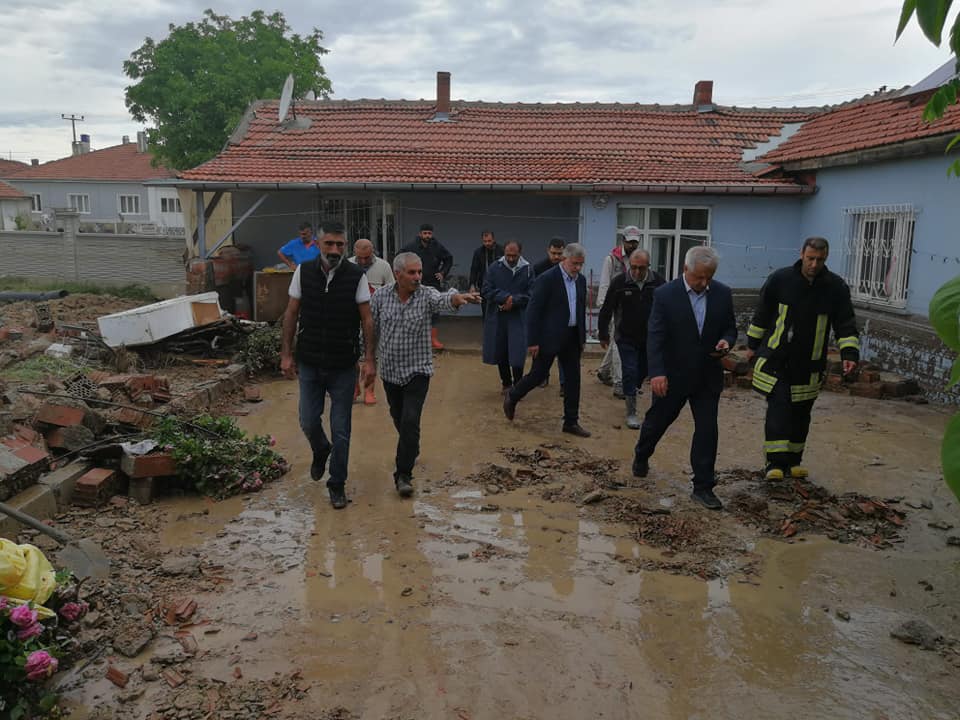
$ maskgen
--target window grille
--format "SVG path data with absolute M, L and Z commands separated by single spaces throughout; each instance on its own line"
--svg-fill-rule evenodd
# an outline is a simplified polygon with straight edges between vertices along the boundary
M 911 204 L 843 208 L 843 241 L 846 252 L 845 278 L 851 290 L 852 297 L 861 301 L 899 308 L 906 307 L 908 284 L 916 210 Z

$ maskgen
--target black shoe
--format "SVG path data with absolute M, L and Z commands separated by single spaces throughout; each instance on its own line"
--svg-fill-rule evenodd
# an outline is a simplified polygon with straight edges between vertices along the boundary
M 705 507 L 712 510 L 721 510 L 723 505 L 719 498 L 714 493 L 712 489 L 695 489 L 691 494 L 691 498 Z
M 580 426 L 578 423 L 568 425 L 564 425 L 562 428 L 562 432 L 574 435 L 578 437 L 586 438 L 591 436 L 591 433 Z
M 549 376 L 545 379 L 545 380 L 540 383 L 539 387 L 543 388 L 548 387 L 550 381 Z
M 641 460 L 634 458 L 632 465 L 632 473 L 634 477 L 643 478 L 647 477 L 649 470 L 649 464 L 648 460 Z
M 310 469 L 311 478 L 316 481 L 319 481 L 323 476 L 326 470 L 327 461 L 331 452 L 332 446 L 328 445 L 326 448 L 315 454 Z
M 504 395 L 503 406 L 503 412 L 507 419 L 511 421 L 514 419 L 516 407 L 516 402 L 511 399 L 509 393 Z
M 328 488 L 331 504 L 334 509 L 343 509 L 347 507 L 348 502 L 344 487 L 342 486 L 332 486 Z
M 407 474 L 397 474 L 395 477 L 395 483 L 398 494 L 402 497 L 406 498 L 412 496 L 414 491 L 412 484 L 412 477 Z
M 560 397 L 564 397 L 564 389 L 563 385 L 560 385 L 559 394 Z

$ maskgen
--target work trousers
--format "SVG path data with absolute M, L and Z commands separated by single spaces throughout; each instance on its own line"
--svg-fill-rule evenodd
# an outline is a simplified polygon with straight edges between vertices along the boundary
M 689 402 L 695 426 L 690 455 L 690 462 L 694 473 L 693 482 L 695 490 L 712 489 L 715 484 L 715 467 L 718 444 L 718 411 L 720 392 L 702 386 L 684 394 L 671 389 L 664 397 L 654 395 L 652 403 L 643 420 L 635 450 L 635 461 L 645 462 L 651 457 L 664 433 L 676 419 L 685 404 Z
M 429 376 L 417 374 L 413 376 L 406 384 L 400 385 L 383 381 L 391 417 L 398 434 L 398 441 L 395 460 L 395 477 L 402 474 L 410 477 L 420 450 L 420 429 L 421 417 L 430 382 Z
M 648 371 L 648 365 L 645 345 L 641 346 L 632 341 L 623 339 L 617 342 L 622 372 L 622 387 L 625 398 L 634 397 L 639 386 L 647 375 Z
M 334 371 L 326 371 L 316 366 L 298 362 L 298 375 L 300 392 L 299 403 L 299 420 L 301 428 L 310 444 L 314 457 L 329 451 L 329 475 L 326 483 L 328 487 L 341 487 L 345 484 L 347 477 L 354 391 L 357 380 L 358 370 L 356 365 Z M 328 439 L 323 427 L 323 415 L 326 395 L 330 396 L 330 432 L 332 439 Z
M 767 397 L 767 408 L 765 422 L 765 438 L 764 449 L 768 466 L 777 467 L 786 470 L 801 463 L 810 424 L 812 408 L 816 399 L 797 402 L 792 401 L 789 383 L 779 379 L 774 386 L 773 390 Z
M 556 354 L 550 354 L 540 351 L 534 359 L 529 373 L 510 389 L 510 397 L 513 402 L 519 402 L 534 388 L 540 386 L 549 375 L 550 368 L 555 359 L 559 362 L 564 391 L 563 425 L 568 427 L 579 423 L 579 406 L 581 379 L 580 366 L 581 354 L 580 335 L 577 327 L 570 327 L 564 340 Z

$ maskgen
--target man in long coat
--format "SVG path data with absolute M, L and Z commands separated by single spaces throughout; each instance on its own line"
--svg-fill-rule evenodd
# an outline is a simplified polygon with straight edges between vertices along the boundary
M 535 277 L 533 268 L 521 255 L 521 244 L 512 239 L 505 245 L 503 257 L 489 266 L 484 279 L 482 295 L 489 308 L 484 320 L 483 363 L 498 365 L 503 393 L 507 391 L 522 378 L 527 348 L 525 313 Z

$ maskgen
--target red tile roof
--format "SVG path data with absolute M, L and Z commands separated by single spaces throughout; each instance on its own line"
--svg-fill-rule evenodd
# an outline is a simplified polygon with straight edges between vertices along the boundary
M 858 103 L 842 107 L 808 121 L 796 133 L 780 146 L 759 158 L 770 163 L 782 163 L 823 157 L 935 136 L 960 132 L 960 105 L 950 106 L 944 116 L 934 123 L 926 123 L 922 117 L 924 107 L 933 91 L 923 93 Z
M 9 177 L 29 167 L 31 167 L 25 163 L 0 158 L 0 177 Z
M 29 166 L 15 174 L 16 180 L 83 180 L 141 182 L 147 180 L 169 178 L 176 176 L 174 172 L 164 167 L 152 167 L 150 153 L 138 153 L 136 143 L 126 143 L 78 155 L 74 155 L 35 166 Z
M 19 199 L 28 198 L 28 196 L 19 190 L 1 181 L 0 182 L 0 199 Z
M 607 104 L 511 104 L 455 103 L 450 122 L 432 122 L 434 103 L 421 101 L 317 101 L 296 103 L 296 117 L 310 120 L 309 128 L 280 128 L 275 100 L 256 103 L 227 148 L 213 159 L 178 176 L 184 180 L 213 183 L 423 183 L 494 185 L 586 185 L 618 189 L 625 185 L 738 186 L 796 191 L 800 187 L 790 179 L 757 177 L 739 165 L 743 150 L 764 142 L 786 123 L 810 119 L 814 110 L 742 110 L 718 107 L 714 112 L 700 113 L 691 107 Z

